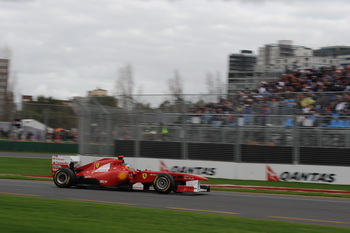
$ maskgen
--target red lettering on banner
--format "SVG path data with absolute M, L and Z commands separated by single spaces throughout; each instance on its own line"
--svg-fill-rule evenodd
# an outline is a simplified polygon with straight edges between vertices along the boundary
M 269 165 L 266 165 L 266 169 L 267 181 L 280 181 L 279 177 L 277 175 L 272 169 Z
M 163 172 L 169 172 L 169 169 L 163 160 L 160 160 L 160 171 Z

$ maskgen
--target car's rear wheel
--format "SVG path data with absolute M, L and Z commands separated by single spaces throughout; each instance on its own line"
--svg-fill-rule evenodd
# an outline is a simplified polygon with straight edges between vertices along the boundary
M 71 170 L 67 168 L 61 168 L 63 169 L 59 169 L 55 174 L 53 178 L 55 185 L 61 188 L 68 188 L 75 184 L 75 173 Z
M 166 173 L 161 173 L 159 174 L 158 174 L 153 183 L 154 188 L 158 193 L 165 194 L 169 193 L 175 189 L 175 182 L 172 176 Z

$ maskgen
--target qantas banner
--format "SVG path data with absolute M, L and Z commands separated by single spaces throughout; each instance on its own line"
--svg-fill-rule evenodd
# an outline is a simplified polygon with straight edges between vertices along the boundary
M 134 158 L 125 158 L 125 161 L 130 161 L 135 168 L 144 169 L 148 169 L 156 171 L 173 172 L 186 173 L 199 175 L 207 177 L 226 178 L 231 179 L 236 176 L 234 167 L 236 166 L 236 163 L 214 162 L 205 161 L 183 160 L 158 159 Z
M 181 160 L 159 159 L 127 157 L 125 157 L 125 163 L 132 163 L 133 167 L 143 170 L 147 169 L 155 171 L 173 172 L 186 173 L 200 175 L 205 177 L 250 180 L 264 180 L 269 181 L 292 182 L 322 183 L 327 184 L 341 184 L 350 185 L 350 167 L 315 166 L 305 165 L 293 165 L 271 164 L 235 163 L 231 162 L 218 162 L 195 160 Z M 80 156 L 80 165 L 82 165 L 102 158 L 101 157 Z
M 152 159 L 138 158 L 133 158 L 134 166 L 141 169 L 146 169 L 195 174 L 207 177 L 232 179 L 253 180 L 279 181 L 282 182 L 302 182 L 313 183 L 336 184 L 350 184 L 350 167 L 344 167 L 321 166 L 299 165 L 266 164 L 235 163 L 231 162 L 219 162 L 184 160 Z
M 294 182 L 310 182 L 315 183 L 338 184 L 350 184 L 350 167 L 340 167 L 318 166 L 291 165 L 266 165 L 266 180 L 271 181 Z

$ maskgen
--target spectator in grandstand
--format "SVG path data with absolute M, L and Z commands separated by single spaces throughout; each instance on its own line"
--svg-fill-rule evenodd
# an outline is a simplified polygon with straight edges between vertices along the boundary
M 160 121 L 159 125 L 158 134 L 160 139 L 164 141 L 168 139 L 167 138 L 169 135 L 169 131 L 166 126 L 162 123 Z
M 152 126 L 154 125 L 148 124 L 144 127 L 144 129 L 143 136 L 145 140 L 154 140 L 157 133 L 156 127 Z
M 264 94 L 269 93 L 267 87 L 267 82 L 263 81 L 262 83 L 261 81 L 261 86 L 259 87 L 259 91 L 257 91 L 261 94 Z
M 218 103 L 213 103 L 203 104 L 195 108 L 191 109 L 191 112 L 201 116 L 201 124 L 224 125 L 233 125 L 238 115 L 250 115 L 252 114 L 261 116 L 276 115 L 293 115 L 298 114 L 308 121 L 307 125 L 313 124 L 314 126 L 319 125 L 324 126 L 327 122 L 332 120 L 329 116 L 334 113 L 339 113 L 341 117 L 350 116 L 350 94 L 346 92 L 350 90 L 350 69 L 342 70 L 320 69 L 311 69 L 313 70 L 296 71 L 286 74 L 273 81 L 263 81 L 257 89 L 253 90 L 244 90 L 237 92 L 238 94 L 227 99 L 223 99 Z M 264 125 L 263 117 L 255 117 L 255 120 Z M 300 121 L 301 126 L 303 121 Z

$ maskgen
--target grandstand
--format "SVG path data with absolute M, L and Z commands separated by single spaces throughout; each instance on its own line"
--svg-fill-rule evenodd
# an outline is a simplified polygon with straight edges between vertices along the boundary
M 85 143 L 81 149 L 86 153 L 100 153 L 96 151 L 90 151 L 88 145 L 91 135 L 85 132 L 91 132 L 90 122 L 101 121 L 105 126 L 94 128 L 94 132 L 100 133 L 104 135 L 113 135 L 113 140 L 107 137 L 108 143 L 114 142 L 114 151 L 106 150 L 111 154 L 117 153 L 129 156 L 159 158 L 206 160 L 259 163 L 300 164 L 350 166 L 349 150 L 350 146 L 350 125 L 349 70 L 333 70 L 325 69 L 316 71 L 294 72 L 283 76 L 272 82 L 263 82 L 260 87 L 254 90 L 247 90 L 241 91 L 234 95 L 216 95 L 216 101 L 205 101 L 208 95 L 182 95 L 182 102 L 173 102 L 161 108 L 146 108 L 147 104 L 159 98 L 170 100 L 170 96 L 143 96 L 143 101 L 134 101 L 134 109 L 112 108 L 82 103 L 80 109 L 85 111 L 81 120 L 90 123 L 83 126 L 80 130 L 79 135 L 89 135 L 82 139 Z M 167 130 L 166 136 L 160 132 L 165 126 Z M 112 127 L 104 128 L 107 124 Z
M 182 95 L 180 100 L 174 101 L 170 95 L 148 95 L 127 97 L 132 104 L 126 108 L 120 107 L 109 107 L 101 105 L 98 101 L 91 101 L 76 99 L 73 104 L 78 124 L 79 153 L 83 154 L 106 155 L 122 154 L 126 156 L 137 157 L 202 160 L 260 163 L 297 164 L 345 166 L 350 166 L 350 159 L 348 155 L 350 151 L 350 76 L 349 69 L 339 70 L 320 69 L 294 72 L 282 76 L 274 81 L 262 82 L 260 86 L 254 90 L 244 90 L 232 95 Z M 64 116 L 47 115 L 47 119 L 51 119 Z M 119 102 L 123 104 L 122 96 L 118 96 Z M 74 116 L 67 115 L 68 120 Z M 154 103 L 161 103 L 154 107 Z M 30 118 L 23 113 L 24 117 Z

